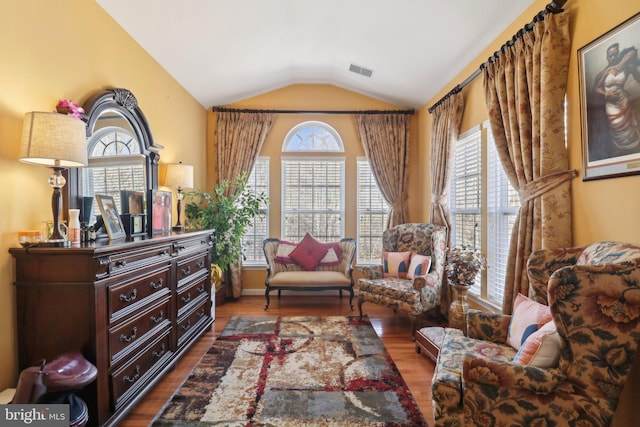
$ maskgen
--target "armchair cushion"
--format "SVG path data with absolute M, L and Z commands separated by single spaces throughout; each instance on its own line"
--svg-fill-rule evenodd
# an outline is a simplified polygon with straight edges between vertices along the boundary
M 409 263 L 411 255 L 411 251 L 399 252 L 393 252 L 383 251 L 383 277 L 391 277 L 406 278 L 409 270 Z
M 407 276 L 408 279 L 413 279 L 420 276 L 426 276 L 429 270 L 431 263 L 431 257 L 423 255 L 416 254 L 412 254 L 410 259 L 409 268 Z
M 515 301 L 509 329 L 509 334 L 507 339 L 507 343 L 517 350 L 521 348 L 526 339 L 532 334 L 539 330 L 543 325 L 551 320 L 551 314 L 548 306 L 541 304 L 530 299 L 521 294 L 518 294 Z
M 535 366 L 543 368 L 549 368 L 557 366 L 560 355 L 560 349 L 561 341 L 553 320 L 552 319 L 537 331 L 528 337 L 518 351 L 513 361 L 518 364 Z
M 303 239 L 290 254 L 290 258 L 303 267 L 306 271 L 313 271 L 319 264 L 328 251 L 327 247 L 313 238 L 308 232 Z

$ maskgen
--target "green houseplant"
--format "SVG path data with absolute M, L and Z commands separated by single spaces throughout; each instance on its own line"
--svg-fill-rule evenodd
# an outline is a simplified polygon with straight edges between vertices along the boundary
M 241 240 L 248 226 L 252 224 L 253 218 L 261 214 L 261 207 L 268 203 L 268 197 L 263 193 L 256 193 L 248 185 L 248 177 L 246 173 L 237 176 L 233 181 L 225 180 L 221 182 L 210 192 L 195 190 L 186 193 L 186 201 L 185 212 L 189 226 L 198 229 L 212 229 L 214 233 L 213 245 L 211 250 L 212 262 L 218 265 L 223 272 L 228 270 L 231 265 L 239 262 L 243 254 Z

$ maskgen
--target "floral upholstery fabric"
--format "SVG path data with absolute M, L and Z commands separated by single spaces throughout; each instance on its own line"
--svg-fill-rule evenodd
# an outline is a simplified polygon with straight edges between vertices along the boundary
M 637 350 L 640 334 L 640 247 L 610 242 L 599 242 L 586 247 L 533 252 L 528 264 L 529 274 L 539 279 L 548 275 L 548 281 L 530 280 L 532 293 L 540 296 L 540 290 L 532 287 L 541 285 L 548 291 L 546 296 L 561 342 L 558 367 L 546 369 L 515 364 L 506 353 L 495 355 L 476 347 L 476 340 L 458 333 L 446 333 L 432 382 L 434 415 L 437 426 L 463 425 L 504 426 L 519 425 L 574 426 L 605 426 L 610 425 Z M 507 320 L 497 320 L 501 315 L 480 316 L 473 311 L 468 318 L 469 333 L 492 339 L 491 344 L 504 348 L 508 346 L 497 342 L 506 331 Z M 543 271 L 543 265 L 552 270 L 551 274 Z
M 420 276 L 413 279 L 403 279 L 391 277 L 383 277 L 382 266 L 374 266 L 359 268 L 367 276 L 359 280 L 356 286 L 359 293 L 359 300 L 358 305 L 362 316 L 362 304 L 366 301 L 398 310 L 417 316 L 439 305 L 440 301 L 441 285 L 444 272 L 446 241 L 446 229 L 440 225 L 416 223 L 406 223 L 387 229 L 383 234 L 383 250 L 389 252 L 400 252 L 409 251 L 416 254 L 430 256 L 432 261 L 429 273 L 425 276 Z

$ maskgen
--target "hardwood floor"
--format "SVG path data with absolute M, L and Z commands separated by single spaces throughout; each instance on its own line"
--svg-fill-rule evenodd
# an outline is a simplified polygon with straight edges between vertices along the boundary
M 264 296 L 244 296 L 236 300 L 228 301 L 216 308 L 215 322 L 212 331 L 206 333 L 189 351 L 176 366 L 128 415 L 120 425 L 124 427 L 135 427 L 148 426 L 155 416 L 184 380 L 226 325 L 230 317 L 244 315 L 248 316 L 255 315 L 289 316 L 312 315 L 328 316 L 333 315 L 357 315 L 358 311 L 354 302 L 354 311 L 349 310 L 348 297 L 308 295 L 302 296 L 287 296 L 284 292 L 281 299 L 274 293 L 271 298 L 271 304 L 268 311 L 264 311 Z M 431 380 L 435 364 L 422 354 L 417 354 L 414 342 L 410 336 L 410 317 L 405 314 L 395 313 L 391 309 L 366 302 L 363 306 L 364 313 L 368 315 L 372 324 L 397 366 L 410 389 L 417 403 L 429 424 L 433 426 L 433 419 L 431 403 Z

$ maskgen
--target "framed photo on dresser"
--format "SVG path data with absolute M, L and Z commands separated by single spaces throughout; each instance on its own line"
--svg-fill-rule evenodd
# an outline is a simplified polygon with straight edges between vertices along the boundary
M 149 233 L 150 235 L 170 233 L 172 229 L 171 222 L 172 218 L 172 193 L 168 191 L 154 190 L 149 190 L 147 200 L 147 221 Z

